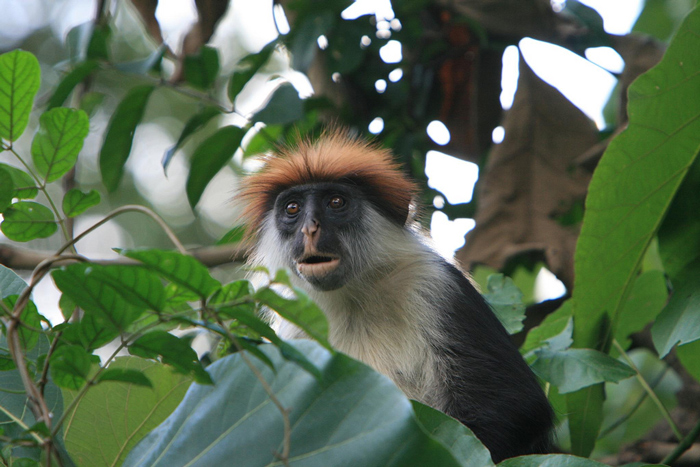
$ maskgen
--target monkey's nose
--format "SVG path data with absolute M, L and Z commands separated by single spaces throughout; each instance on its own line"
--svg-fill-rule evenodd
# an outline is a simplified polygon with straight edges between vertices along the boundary
M 320 225 L 318 221 L 315 218 L 311 218 L 306 220 L 302 228 L 302 233 L 306 236 L 310 238 L 314 236 L 319 229 Z

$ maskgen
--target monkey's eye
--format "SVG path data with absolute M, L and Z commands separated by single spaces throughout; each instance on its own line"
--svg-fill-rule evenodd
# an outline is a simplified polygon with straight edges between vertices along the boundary
M 285 210 L 288 215 L 294 215 L 298 214 L 300 210 L 300 205 L 296 202 L 289 202 L 286 206 Z
M 338 196 L 334 196 L 329 202 L 329 207 L 332 209 L 337 209 L 341 208 L 345 205 L 345 201 L 342 197 Z

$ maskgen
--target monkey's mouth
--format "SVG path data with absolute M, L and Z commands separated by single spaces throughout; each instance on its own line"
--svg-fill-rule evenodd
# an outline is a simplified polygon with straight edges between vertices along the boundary
M 297 271 L 303 276 L 317 277 L 327 275 L 338 267 L 340 260 L 337 256 L 333 255 L 316 253 L 311 255 L 306 255 L 296 262 Z

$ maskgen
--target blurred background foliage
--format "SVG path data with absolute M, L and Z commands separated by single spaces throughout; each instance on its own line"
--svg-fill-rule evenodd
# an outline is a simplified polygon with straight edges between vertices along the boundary
M 514 278 L 529 306 L 524 330 L 531 329 L 569 297 L 574 283 L 574 254 L 590 178 L 608 144 L 627 125 L 627 87 L 660 60 L 674 31 L 695 3 L 690 0 L 648 0 L 638 3 L 639 13 L 630 33 L 610 33 L 601 15 L 605 2 L 530 0 L 408 0 L 395 2 L 295 0 L 269 2 L 133 0 L 129 1 L 35 0 L 11 2 L 0 22 L 0 53 L 19 47 L 37 55 L 43 75 L 36 107 L 80 107 L 90 115 L 90 131 L 76 168 L 57 186 L 49 186 L 57 195 L 74 187 L 98 190 L 103 202 L 69 224 L 76 235 L 114 208 L 126 204 L 145 204 L 161 215 L 189 248 L 202 248 L 199 257 L 221 278 L 238 278 L 243 254 L 236 225 L 239 208 L 232 200 L 239 177 L 261 165 L 255 156 L 302 137 L 314 137 L 329 125 L 340 125 L 391 148 L 423 189 L 421 221 L 438 237 L 435 214 L 454 222 L 459 239 L 472 227 L 454 257 L 486 289 L 486 276 L 499 270 Z M 561 54 L 591 63 L 602 49 L 614 59 L 599 64 L 614 86 L 598 118 L 564 91 L 576 87 L 586 100 L 587 77 L 554 87 L 541 77 L 535 62 L 548 61 L 550 69 L 565 67 Z M 94 259 L 116 259 L 112 247 L 169 246 L 164 233 L 135 214 L 111 219 L 97 234 L 77 243 L 79 252 Z M 660 418 L 654 410 L 638 410 L 622 432 L 614 425 L 630 407 L 637 389 L 618 387 L 608 395 L 603 439 L 598 445 L 597 456 L 615 456 L 620 445 L 639 438 Z M 637 365 L 649 375 L 667 406 L 674 405 L 674 393 L 691 385 L 643 348 L 632 352 Z M 40 252 L 56 250 L 61 241 L 55 236 L 20 245 L 2 237 L 0 262 L 19 269 L 31 269 L 42 257 Z M 451 181 L 442 185 L 428 179 L 431 152 L 449 156 L 433 172 L 453 172 Z M 40 308 L 57 310 L 58 297 L 46 280 L 35 295 Z M 658 252 L 651 248 L 645 257 L 644 271 L 661 270 Z M 517 79 L 516 96 L 504 104 L 504 83 Z M 530 61 L 525 49 L 534 40 L 546 43 Z M 543 293 L 540 278 L 548 270 L 557 277 Z M 29 154 L 29 138 L 16 142 L 16 151 Z M 38 127 L 38 113 L 31 116 L 28 134 Z M 619 2 L 618 9 L 631 8 L 632 3 Z M 563 413 L 567 408 L 561 400 L 556 408 Z M 6 153 L 1 162 L 15 163 Z M 452 192 L 463 195 L 455 203 Z

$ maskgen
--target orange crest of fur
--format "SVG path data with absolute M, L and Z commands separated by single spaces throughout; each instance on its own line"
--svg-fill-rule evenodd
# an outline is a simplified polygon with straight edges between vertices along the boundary
M 394 161 L 389 150 L 381 148 L 374 144 L 348 136 L 346 132 L 336 131 L 324 135 L 314 142 L 307 141 L 299 143 L 296 147 L 279 150 L 275 155 L 264 158 L 265 165 L 261 171 L 245 178 L 237 198 L 242 200 L 246 205 L 242 216 L 251 232 L 257 232 L 279 193 L 293 186 L 319 182 L 345 182 L 358 186 L 366 192 L 370 201 L 374 203 L 393 219 L 402 223 L 406 221 L 412 199 L 417 192 L 417 186 L 402 171 L 398 163 Z

